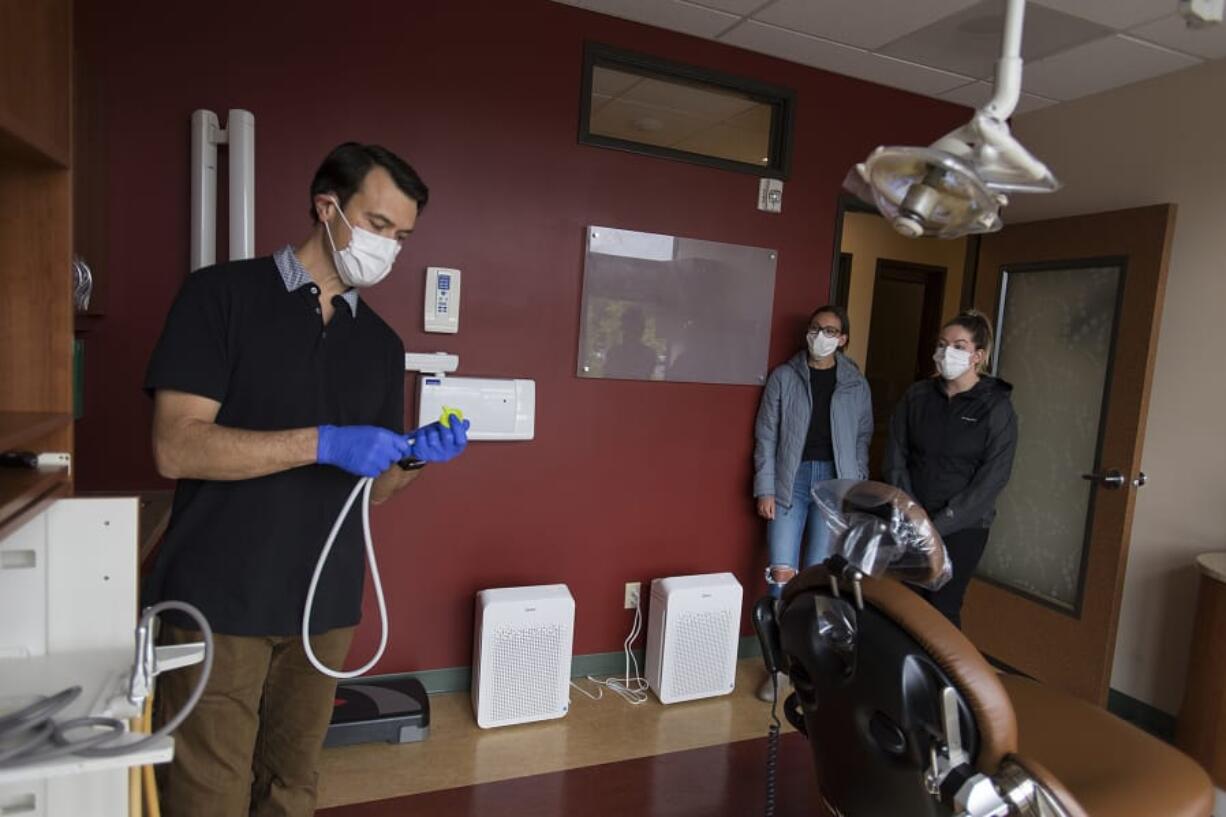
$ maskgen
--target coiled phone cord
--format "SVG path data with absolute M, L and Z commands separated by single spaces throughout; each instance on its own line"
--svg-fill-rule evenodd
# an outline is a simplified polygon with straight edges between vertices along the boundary
M 766 796 L 764 812 L 765 817 L 774 817 L 776 804 L 776 790 L 778 763 L 778 755 L 781 737 L 781 723 L 777 714 L 777 701 L 779 690 L 778 673 L 771 673 L 772 683 L 772 694 L 771 723 L 768 729 L 767 758 L 766 769 Z

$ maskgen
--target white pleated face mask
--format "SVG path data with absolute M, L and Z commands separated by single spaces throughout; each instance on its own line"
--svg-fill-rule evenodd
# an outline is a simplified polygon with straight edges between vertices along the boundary
M 361 227 L 355 227 L 348 222 L 338 202 L 334 199 L 339 214 L 351 232 L 351 239 L 348 246 L 341 250 L 337 249 L 326 220 L 324 224 L 338 273 L 343 283 L 349 287 L 364 288 L 377 284 L 387 276 L 401 248 L 399 241 L 378 235 Z
M 820 359 L 828 356 L 838 349 L 839 345 L 839 336 L 827 337 L 822 331 L 815 334 L 810 332 L 807 336 L 807 343 L 810 354 L 814 359 Z
M 937 348 L 933 358 L 940 375 L 947 380 L 955 380 L 970 369 L 972 353 L 952 347 Z

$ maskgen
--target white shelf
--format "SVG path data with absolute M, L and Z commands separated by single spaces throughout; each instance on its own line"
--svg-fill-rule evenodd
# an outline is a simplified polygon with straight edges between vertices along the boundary
M 29 766 L 10 769 L 0 769 L 0 785 L 100 771 L 166 763 L 174 757 L 173 738 L 164 737 L 137 753 L 118 757 L 105 757 L 89 758 L 73 756 L 65 756 Z
M 32 702 L 38 697 L 52 695 L 71 686 L 82 686 L 82 694 L 71 704 L 55 716 L 57 720 L 91 715 L 117 718 L 125 721 L 140 714 L 139 709 L 126 700 L 126 686 L 134 655 L 132 649 L 112 649 L 71 651 L 55 655 L 0 659 L 0 712 L 9 711 Z M 166 737 L 132 755 L 93 758 L 66 756 L 29 766 L 0 770 L 0 785 L 87 772 L 168 762 L 173 756 L 173 738 Z M 127 739 L 135 741 L 142 736 L 134 734 Z

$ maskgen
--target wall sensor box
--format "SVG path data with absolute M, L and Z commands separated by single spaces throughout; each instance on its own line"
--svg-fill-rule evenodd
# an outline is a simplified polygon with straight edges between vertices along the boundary
M 530 440 L 534 438 L 535 404 L 535 381 L 530 379 L 495 379 L 424 375 L 419 378 L 418 401 L 418 425 L 424 425 L 438 420 L 444 406 L 461 409 L 465 419 L 471 421 L 467 439 L 482 441 Z

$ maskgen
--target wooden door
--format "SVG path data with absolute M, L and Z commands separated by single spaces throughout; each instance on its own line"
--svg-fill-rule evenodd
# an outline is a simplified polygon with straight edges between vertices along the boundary
M 999 346 L 993 356 L 1000 376 L 1018 378 L 1013 395 L 1019 418 L 1019 440 L 1013 476 L 1002 497 L 984 561 L 968 592 L 962 619 L 967 633 L 981 650 L 1007 665 L 1094 702 L 1106 703 L 1136 494 L 1143 482 L 1141 458 L 1174 218 L 1173 204 L 1014 225 L 982 239 L 976 278 L 975 305 L 997 320 Z
M 879 259 L 875 275 L 868 343 L 864 373 L 871 390 L 874 419 L 874 431 L 870 446 L 870 471 L 873 478 L 880 479 L 879 465 L 883 462 L 891 417 L 900 399 L 914 382 L 932 374 L 934 367 L 932 355 L 940 324 L 946 274 L 946 268 L 890 259 Z

